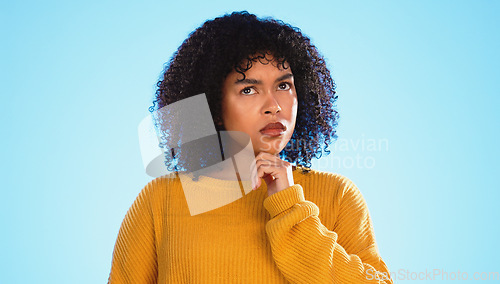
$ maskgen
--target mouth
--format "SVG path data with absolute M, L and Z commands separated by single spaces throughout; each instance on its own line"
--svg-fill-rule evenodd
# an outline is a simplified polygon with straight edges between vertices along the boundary
M 274 122 L 276 123 L 270 123 L 260 130 L 260 134 L 261 133 L 266 136 L 275 137 L 280 136 L 284 134 L 286 130 L 286 128 L 283 124 L 279 122 Z

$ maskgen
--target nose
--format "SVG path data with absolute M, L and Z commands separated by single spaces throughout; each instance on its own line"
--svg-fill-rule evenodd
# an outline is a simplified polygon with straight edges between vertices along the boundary
M 271 91 L 266 97 L 265 104 L 264 102 L 263 110 L 264 114 L 275 114 L 281 111 L 281 109 L 280 105 L 278 101 L 275 97 L 275 93 L 274 95 Z

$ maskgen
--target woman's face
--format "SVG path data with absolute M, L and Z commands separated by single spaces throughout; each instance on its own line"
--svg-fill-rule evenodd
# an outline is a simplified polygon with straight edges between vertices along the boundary
M 245 81 L 243 75 L 233 70 L 226 78 L 223 84 L 222 117 L 225 129 L 229 131 L 240 131 L 249 135 L 256 155 L 260 152 L 265 152 L 277 155 L 287 144 L 293 133 L 296 120 L 298 101 L 291 68 L 286 63 L 284 68 L 275 61 L 262 62 L 252 62 L 252 67 L 245 74 Z

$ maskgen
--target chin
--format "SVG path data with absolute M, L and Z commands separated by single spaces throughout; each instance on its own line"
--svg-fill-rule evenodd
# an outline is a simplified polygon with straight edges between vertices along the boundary
M 273 149 L 266 148 L 264 149 L 257 150 L 255 155 L 259 154 L 260 152 L 264 152 L 274 155 L 278 155 L 281 151 L 282 150 L 271 148 Z

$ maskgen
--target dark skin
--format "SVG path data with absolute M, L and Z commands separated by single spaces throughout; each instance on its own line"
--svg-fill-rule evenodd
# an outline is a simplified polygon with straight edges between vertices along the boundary
M 223 84 L 223 119 L 226 130 L 231 131 L 240 131 L 250 136 L 255 156 L 255 165 L 252 165 L 252 184 L 254 190 L 260 187 L 262 178 L 267 185 L 268 196 L 294 185 L 293 174 L 294 167 L 290 163 L 279 158 L 278 154 L 284 149 L 291 137 L 295 126 L 297 111 L 297 96 L 294 84 L 293 74 L 290 68 L 280 68 L 271 61 L 262 63 L 256 62 L 245 74 L 246 79 L 241 81 L 241 74 L 233 72 L 228 75 Z M 285 127 L 281 130 L 262 130 L 267 124 L 278 122 Z

